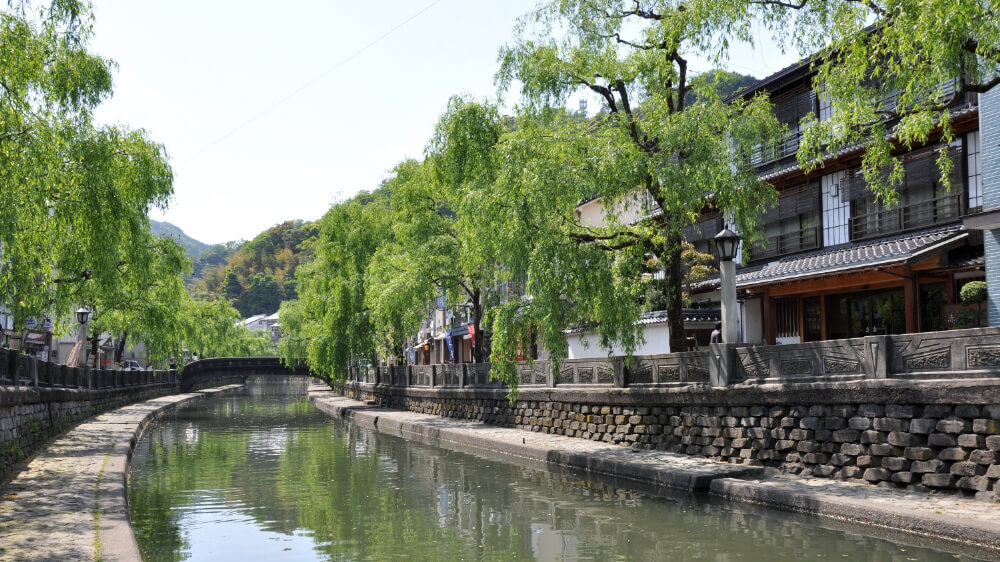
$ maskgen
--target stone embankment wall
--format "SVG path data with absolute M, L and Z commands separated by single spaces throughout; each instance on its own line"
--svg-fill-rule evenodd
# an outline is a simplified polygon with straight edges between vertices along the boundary
M 177 392 L 179 381 L 177 374 L 147 371 L 130 372 L 83 368 L 73 368 L 40 361 L 5 350 L 0 350 L 0 482 L 10 477 L 18 462 L 35 452 L 51 438 L 84 418 L 125 405 Z
M 522 389 L 516 402 L 510 405 L 503 389 L 432 389 L 348 382 L 343 393 L 353 398 L 428 414 L 478 420 L 497 425 L 625 445 L 637 449 L 657 449 L 734 463 L 773 467 L 805 476 L 856 480 L 878 485 L 923 490 L 953 490 L 987 500 L 1000 502 L 1000 381 L 880 381 L 712 388 L 654 389 Z

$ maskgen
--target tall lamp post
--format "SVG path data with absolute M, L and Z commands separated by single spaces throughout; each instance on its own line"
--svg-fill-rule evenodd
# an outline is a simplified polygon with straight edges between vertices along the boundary
M 735 265 L 734 260 L 739 246 L 740 236 L 726 228 L 714 236 L 715 248 L 720 261 L 721 305 L 722 337 L 723 343 L 736 343 L 738 339 L 737 310 L 737 305 L 735 283 Z
M 84 307 L 80 307 L 75 312 L 77 320 L 80 325 L 78 329 L 78 342 L 82 342 L 81 348 L 84 355 L 83 365 L 87 364 L 86 360 L 88 351 L 86 343 L 87 333 L 87 323 L 90 315 L 90 311 Z

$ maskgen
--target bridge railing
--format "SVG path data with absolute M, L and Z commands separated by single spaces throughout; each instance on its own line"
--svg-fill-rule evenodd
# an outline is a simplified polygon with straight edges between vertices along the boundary
M 100 389 L 126 388 L 169 384 L 178 385 L 181 377 L 177 371 L 128 371 L 82 367 L 70 367 L 42 360 L 22 354 L 14 350 L 0 349 L 0 385 L 20 387 L 55 388 Z

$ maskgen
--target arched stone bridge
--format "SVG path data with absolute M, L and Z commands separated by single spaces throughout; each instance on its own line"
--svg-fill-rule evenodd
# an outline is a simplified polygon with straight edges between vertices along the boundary
M 248 358 L 214 358 L 195 361 L 187 364 L 182 371 L 180 384 L 182 393 L 189 391 L 199 384 L 204 382 L 213 383 L 223 378 L 229 381 L 240 380 L 244 382 L 248 376 L 308 376 L 327 382 L 319 376 L 309 371 L 308 367 L 303 366 L 294 368 L 286 367 L 278 357 L 250 357 Z

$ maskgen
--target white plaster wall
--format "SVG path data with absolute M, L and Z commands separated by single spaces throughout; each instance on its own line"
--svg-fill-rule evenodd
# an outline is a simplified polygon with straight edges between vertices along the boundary
M 603 200 L 596 199 L 579 206 L 577 210 L 580 224 L 584 226 L 602 226 L 604 219 L 604 213 Z
M 605 358 L 609 355 L 608 351 L 599 345 L 599 337 L 594 334 L 585 334 L 575 333 L 567 335 L 568 351 L 568 359 L 577 359 Z M 633 355 L 653 355 L 670 353 L 669 342 L 669 327 L 666 323 L 645 325 L 643 332 L 646 342 L 635 351 Z M 619 345 L 615 345 L 612 350 L 611 355 L 618 356 L 625 354 Z M 585 343 L 589 345 L 585 348 Z
M 742 338 L 743 342 L 754 344 L 763 344 L 763 329 L 762 331 L 763 321 L 762 299 L 746 299 L 743 304 L 743 320 L 742 325 L 743 329 Z

